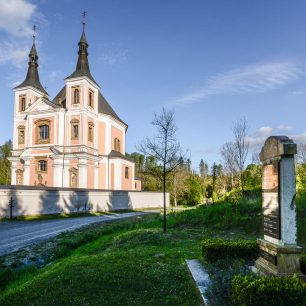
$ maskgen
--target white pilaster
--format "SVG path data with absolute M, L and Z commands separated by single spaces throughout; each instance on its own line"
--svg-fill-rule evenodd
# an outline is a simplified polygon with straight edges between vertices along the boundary
M 24 171 L 23 184 L 26 185 L 30 185 L 30 160 L 25 160 L 24 167 Z M 16 183 L 16 180 L 15 181 Z
M 82 188 L 87 188 L 87 160 L 85 159 L 80 159 L 79 162 L 78 166 L 79 168 L 79 187 Z
M 62 187 L 62 183 L 63 167 L 63 163 L 62 159 L 56 159 L 55 161 L 54 159 L 53 167 L 54 185 L 54 187 Z
M 117 190 L 121 190 L 122 184 L 122 178 L 121 173 L 122 167 L 120 162 L 116 161 L 114 164 L 114 189 Z
M 63 187 L 69 187 L 69 160 L 64 160 L 64 164 L 63 179 Z
M 16 162 L 12 162 L 11 165 L 11 183 L 12 185 L 16 185 Z

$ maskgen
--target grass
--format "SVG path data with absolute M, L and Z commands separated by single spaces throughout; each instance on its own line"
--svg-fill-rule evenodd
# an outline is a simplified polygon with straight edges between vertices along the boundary
M 97 227 L 90 232 L 86 230 L 75 237 L 67 235 L 63 237 L 61 247 L 66 248 L 60 256 L 56 256 L 52 264 L 43 268 L 25 272 L 17 277 L 13 271 L 13 278 L 0 294 L 0 305 L 142 305 L 201 305 L 201 301 L 185 263 L 185 259 L 196 258 L 201 258 L 201 241 L 205 238 L 216 237 L 224 237 L 228 239 L 244 238 L 255 239 L 260 236 L 261 220 L 261 203 L 231 205 L 224 203 L 207 207 L 201 206 L 195 209 L 172 213 L 168 214 L 168 231 L 165 235 L 161 231 L 162 220 L 160 216 L 152 215 L 146 215 L 105 225 L 101 228 Z

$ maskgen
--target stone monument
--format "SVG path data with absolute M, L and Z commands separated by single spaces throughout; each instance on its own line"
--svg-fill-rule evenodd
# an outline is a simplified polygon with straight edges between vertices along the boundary
M 296 245 L 296 209 L 295 204 L 296 188 L 295 169 L 294 156 L 297 150 L 296 144 L 292 140 L 285 136 L 271 136 L 265 142 L 260 154 L 260 159 L 263 164 L 262 191 L 263 227 L 264 239 L 258 239 L 260 250 L 260 257 L 255 263 L 255 267 L 261 272 L 268 275 L 290 275 L 294 273 L 301 275 L 300 268 L 299 259 L 302 248 Z

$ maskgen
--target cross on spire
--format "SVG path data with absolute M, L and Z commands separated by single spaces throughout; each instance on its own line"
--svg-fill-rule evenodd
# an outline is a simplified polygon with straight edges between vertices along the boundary
M 83 26 L 83 30 L 84 32 L 86 21 L 87 11 L 86 13 L 85 9 L 82 13 L 83 20 L 82 21 Z
M 36 26 L 34 23 L 33 28 L 33 36 L 32 34 L 33 40 L 33 44 L 35 42 L 36 34 Z

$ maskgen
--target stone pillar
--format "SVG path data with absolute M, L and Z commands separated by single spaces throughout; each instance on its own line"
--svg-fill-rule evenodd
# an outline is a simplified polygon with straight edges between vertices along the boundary
M 16 185 L 16 168 L 17 170 L 16 162 L 12 161 L 11 166 L 11 185 Z
M 294 156 L 296 153 L 296 145 L 292 140 L 285 136 L 271 136 L 266 141 L 261 151 L 260 158 L 263 164 L 262 192 L 263 210 L 263 225 L 264 239 L 258 239 L 260 250 L 260 256 L 255 265 L 259 271 L 269 275 L 290 275 L 294 273 L 301 274 L 300 269 L 299 258 L 302 248 L 296 245 L 296 209 L 295 204 L 296 186 Z
M 63 162 L 62 158 L 57 158 L 59 159 L 54 159 L 53 166 L 54 185 L 54 187 L 62 187 L 63 166 Z

